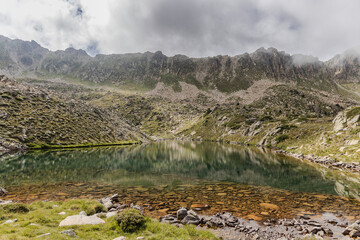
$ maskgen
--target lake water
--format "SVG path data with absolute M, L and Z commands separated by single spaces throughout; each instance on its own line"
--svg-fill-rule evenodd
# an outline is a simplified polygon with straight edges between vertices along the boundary
M 31 152 L 14 156 L 2 157 L 0 167 L 0 185 L 9 190 L 10 194 L 7 198 L 26 202 L 35 200 L 101 197 L 115 192 L 120 193 L 125 202 L 136 202 L 140 204 L 151 205 L 161 213 L 174 211 L 179 206 L 191 206 L 211 205 L 211 211 L 229 210 L 242 216 L 247 215 L 260 218 L 286 216 L 300 212 L 334 211 L 356 216 L 360 215 L 358 202 L 360 186 L 360 177 L 355 174 L 331 170 L 305 162 L 279 155 L 263 149 L 210 142 L 165 141 L 124 147 L 114 147 Z M 270 210 L 266 212 L 258 206 L 263 202 L 281 206 L 279 210 Z

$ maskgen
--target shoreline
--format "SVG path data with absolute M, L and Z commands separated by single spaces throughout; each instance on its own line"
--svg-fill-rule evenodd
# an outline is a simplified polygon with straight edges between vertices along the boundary
M 97 200 L 91 199 L 72 199 L 68 201 L 38 201 L 28 204 L 9 202 L 0 203 L 0 209 L 18 209 L 14 206 L 25 206 L 20 209 L 29 209 L 24 212 L 15 212 L 11 214 L 2 221 L 0 228 L 16 227 L 25 222 L 27 222 L 19 228 L 25 228 L 36 225 L 37 229 L 42 228 L 46 232 L 52 235 L 56 234 L 65 229 L 61 223 L 66 221 L 66 219 L 76 217 L 81 215 L 104 220 L 102 224 L 113 224 L 113 220 L 116 215 L 129 209 L 135 209 L 150 220 L 157 222 L 163 226 L 171 226 L 175 229 L 185 229 L 190 226 L 198 231 L 203 230 L 211 232 L 220 239 L 236 240 L 240 237 L 246 239 L 267 239 L 271 240 L 286 239 L 322 239 L 338 239 L 347 235 L 351 236 L 357 236 L 360 232 L 357 228 L 360 226 L 360 222 L 355 219 L 349 219 L 340 214 L 330 213 L 324 213 L 320 215 L 307 212 L 292 218 L 267 219 L 266 221 L 260 221 L 255 219 L 238 217 L 229 212 L 218 212 L 212 215 L 201 214 L 203 208 L 190 208 L 180 207 L 176 212 L 158 217 L 151 216 L 152 209 L 151 205 L 138 205 L 134 203 L 128 204 L 123 202 L 120 194 L 112 194 Z M 38 211 L 40 215 L 47 211 L 46 216 L 54 222 L 50 228 L 35 219 L 37 218 L 41 219 L 45 216 L 34 215 L 33 211 Z M 81 227 L 75 222 L 69 225 L 75 232 L 81 236 L 86 228 Z M 125 234 L 126 239 L 135 239 L 132 234 Z M 7 205 L 13 205 L 15 208 L 3 208 Z M 145 234 L 142 231 L 134 233 L 137 235 Z M 27 215 L 32 213 L 34 217 L 29 218 Z M 111 234 L 123 234 L 115 231 Z

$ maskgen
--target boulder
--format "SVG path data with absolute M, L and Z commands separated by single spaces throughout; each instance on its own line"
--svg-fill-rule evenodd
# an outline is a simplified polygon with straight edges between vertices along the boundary
M 209 220 L 206 222 L 206 226 L 210 228 L 215 228 L 224 227 L 225 225 L 224 220 L 219 217 L 215 216 L 211 216 Z
M 170 223 L 172 224 L 177 223 L 177 218 L 170 214 L 169 214 L 165 216 L 161 219 L 161 222 L 166 223 Z
M 341 131 L 345 128 L 346 120 L 346 114 L 344 112 L 340 112 L 340 114 L 339 112 L 335 118 L 334 118 L 333 122 L 334 126 L 333 130 L 336 132 Z
M 187 213 L 187 214 L 183 220 L 180 222 L 183 224 L 190 224 L 197 225 L 199 224 L 201 219 L 199 217 L 194 211 L 190 210 Z
M 8 194 L 7 190 L 3 189 L 5 188 L 0 187 L 0 196 L 6 196 Z
M 60 222 L 59 226 L 64 226 L 81 225 L 89 225 L 104 224 L 105 222 L 105 221 L 98 217 L 93 215 L 93 216 L 75 215 L 71 216 L 69 216 L 64 219 L 64 220 Z
M 225 224 L 226 225 L 230 227 L 235 227 L 238 223 L 239 219 L 234 216 L 231 213 L 227 212 L 222 212 L 224 213 L 220 213 L 216 214 L 216 216 L 223 220 Z
M 177 218 L 178 220 L 182 220 L 186 217 L 188 209 L 187 211 L 187 209 L 182 207 L 183 208 L 180 208 L 177 212 Z

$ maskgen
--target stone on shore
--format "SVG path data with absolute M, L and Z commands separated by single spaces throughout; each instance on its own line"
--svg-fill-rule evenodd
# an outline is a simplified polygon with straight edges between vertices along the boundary
M 81 225 L 90 225 L 103 224 L 106 222 L 103 220 L 95 216 L 94 216 L 75 215 L 72 216 L 69 216 L 64 219 L 64 220 L 60 222 L 59 226 L 64 226 Z

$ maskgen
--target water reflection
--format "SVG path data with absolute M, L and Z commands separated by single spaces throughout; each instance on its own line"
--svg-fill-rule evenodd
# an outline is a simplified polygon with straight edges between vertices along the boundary
M 203 180 L 216 182 L 223 181 L 245 184 L 269 186 L 288 190 L 310 192 L 315 192 L 348 196 L 359 197 L 359 177 L 355 175 L 343 175 L 324 168 L 316 168 L 312 165 L 271 153 L 265 150 L 240 146 L 208 142 L 191 142 L 167 141 L 127 147 L 117 147 L 41 152 L 33 152 L 16 156 L 2 158 L 0 166 L 0 184 L 4 186 L 13 185 L 21 185 L 27 183 L 86 182 L 103 182 L 108 184 L 139 185 L 151 185 L 195 183 Z

